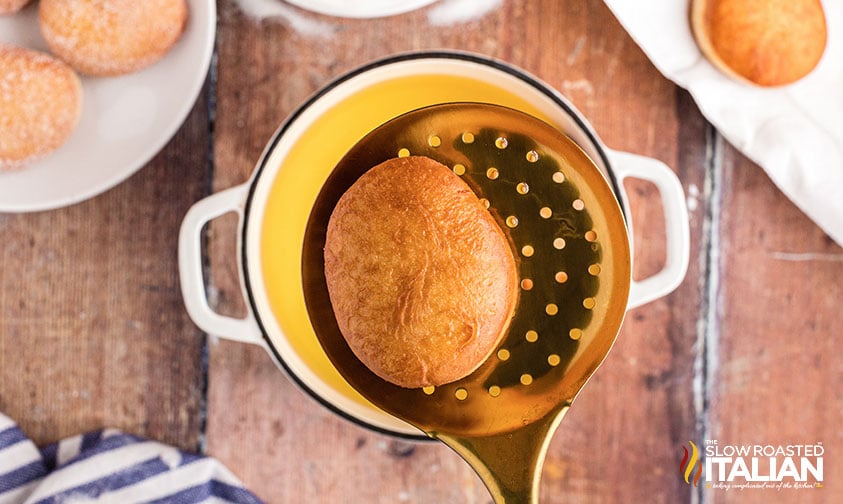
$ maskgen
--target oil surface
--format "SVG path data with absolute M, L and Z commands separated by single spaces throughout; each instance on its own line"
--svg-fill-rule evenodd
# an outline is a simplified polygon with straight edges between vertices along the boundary
M 312 376 L 337 394 L 360 405 L 376 409 L 370 402 L 353 389 L 337 371 L 318 342 L 306 310 L 302 285 L 302 247 L 306 224 L 315 200 L 329 174 L 346 153 L 366 134 L 391 119 L 411 110 L 440 103 L 459 101 L 478 101 L 510 106 L 544 119 L 542 112 L 518 96 L 492 83 L 471 78 L 445 74 L 425 74 L 392 78 L 364 88 L 325 111 L 298 138 L 275 175 L 263 211 L 260 233 L 260 273 L 272 316 L 261 322 L 270 327 L 270 337 L 282 333 L 285 341 L 273 341 L 276 346 L 288 346 L 302 361 L 303 368 L 293 369 L 298 374 Z

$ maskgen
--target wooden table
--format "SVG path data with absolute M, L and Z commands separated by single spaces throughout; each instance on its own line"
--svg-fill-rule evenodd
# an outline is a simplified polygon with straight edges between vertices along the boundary
M 124 184 L 92 200 L 57 211 L 22 215 L 0 214 L 0 410 L 13 417 L 38 444 L 81 432 L 109 426 L 218 457 L 261 497 L 270 502 L 487 503 L 490 497 L 468 466 L 438 443 L 410 444 L 368 432 L 326 411 L 289 382 L 261 348 L 207 339 L 186 316 L 178 283 L 175 236 L 187 208 L 206 195 L 245 181 L 274 129 L 300 102 L 336 76 L 372 59 L 407 50 L 455 47 L 512 62 L 543 79 L 569 97 L 588 118 L 609 146 L 661 159 L 677 170 L 688 196 L 692 245 L 688 277 L 674 294 L 630 312 L 613 351 L 569 413 L 550 446 L 541 487 L 542 502 L 691 503 L 697 494 L 705 502 L 843 502 L 843 355 L 839 348 L 843 325 L 843 251 L 781 194 L 760 168 L 738 153 L 706 122 L 688 94 L 661 76 L 600 1 L 507 0 L 483 16 L 436 25 L 429 20 L 430 9 L 379 20 L 340 20 L 294 11 L 300 21 L 249 19 L 229 0 L 219 2 L 218 59 L 204 92 L 181 130 L 153 161 Z M 729 491 L 689 487 L 678 474 L 683 445 L 708 439 L 729 443 L 825 443 L 825 488 L 802 492 Z M 217 310 L 231 314 L 243 313 L 234 248 L 234 216 L 212 224 L 207 235 L 209 293 Z M 655 188 L 645 183 L 628 184 L 634 210 L 636 276 L 649 275 L 663 264 L 664 236 Z

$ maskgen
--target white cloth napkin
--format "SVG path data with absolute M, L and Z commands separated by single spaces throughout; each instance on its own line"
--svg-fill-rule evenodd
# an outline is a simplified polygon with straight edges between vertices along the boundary
M 810 75 L 791 85 L 768 89 L 740 83 L 727 77 L 710 64 L 697 47 L 689 25 L 689 2 L 676 0 L 604 0 L 617 18 L 662 74 L 690 92 L 703 114 L 729 142 L 764 169 L 777 186 L 830 236 L 843 246 L 843 1 L 827 0 L 823 2 L 828 28 L 828 43 L 822 60 Z

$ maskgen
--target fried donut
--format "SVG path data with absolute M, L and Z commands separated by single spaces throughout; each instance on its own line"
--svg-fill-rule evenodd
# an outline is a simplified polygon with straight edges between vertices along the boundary
M 78 123 L 81 114 L 82 90 L 78 76 L 68 65 L 46 54 L 27 49 L 0 43 L 0 169 L 16 168 L 46 155 L 59 147 L 67 140 Z
M 697 0 L 691 13 L 692 28 L 699 47 L 713 64 L 728 75 L 749 81 L 761 86 L 779 86 L 795 82 L 808 74 L 816 67 L 824 52 L 827 41 L 827 27 L 822 5 L 819 0 L 768 0 L 764 1 L 740 0 Z
M 11 14 L 17 12 L 23 8 L 24 6 L 28 4 L 30 0 L 0 0 L 0 15 Z
M 469 375 L 487 359 L 505 335 L 519 295 L 516 261 L 504 232 L 467 184 L 447 167 L 429 158 L 417 156 L 388 160 L 365 173 L 341 196 L 329 220 L 324 251 L 326 284 L 339 329 L 356 356 L 376 375 L 400 387 L 413 388 L 449 383 Z
M 184 29 L 187 17 L 187 6 L 184 0 L 41 0 L 39 10 L 41 31 L 51 51 L 83 74 L 94 76 L 110 76 L 130 73 L 149 66 L 163 57 L 180 37 Z

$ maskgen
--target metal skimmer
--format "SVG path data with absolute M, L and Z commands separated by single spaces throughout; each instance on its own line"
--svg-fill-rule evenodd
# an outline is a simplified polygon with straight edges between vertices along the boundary
M 305 236 L 302 263 L 305 299 L 311 322 L 324 350 L 341 375 L 370 402 L 452 447 L 479 473 L 497 503 L 537 503 L 541 466 L 551 437 L 574 398 L 610 350 L 623 320 L 630 286 L 630 248 L 623 216 L 614 192 L 597 167 L 574 142 L 554 128 L 526 114 L 499 106 L 471 103 L 435 105 L 404 114 L 373 130 L 352 148 L 329 176 L 313 207 Z M 389 158 L 410 155 L 428 156 L 452 168 L 476 192 L 508 236 L 519 267 L 521 291 L 518 309 L 500 346 L 478 370 L 462 380 L 437 388 L 404 389 L 384 381 L 369 371 L 352 353 L 337 327 L 324 279 L 323 250 L 328 219 L 338 199 L 363 172 Z

